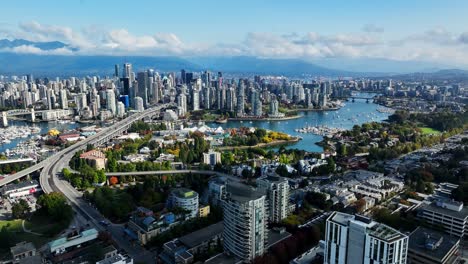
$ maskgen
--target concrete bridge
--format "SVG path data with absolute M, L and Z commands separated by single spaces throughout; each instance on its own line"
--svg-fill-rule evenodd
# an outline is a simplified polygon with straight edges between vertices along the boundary
M 105 173 L 107 177 L 111 177 L 134 176 L 143 176 L 156 175 L 179 174 L 197 174 L 222 177 L 233 181 L 238 181 L 242 180 L 241 178 L 237 177 L 224 173 L 215 171 L 207 170 L 195 170 L 190 169 L 186 170 L 170 170 L 152 171 L 148 171 L 126 172 L 111 172 Z
M 30 109 L 16 109 L 12 110 L 4 111 L 1 113 L 2 117 L 2 123 L 3 127 L 7 127 L 8 125 L 8 119 L 13 117 L 22 116 L 30 117 L 27 119 L 33 122 L 37 121 L 36 120 L 36 116 L 42 116 L 44 112 L 45 113 L 50 112 L 54 113 L 55 111 L 55 116 L 60 116 L 59 118 L 66 115 L 71 115 L 73 112 L 73 110 L 54 109 L 50 110 L 36 110 L 32 108 Z
M 163 104 L 132 115 L 103 129 L 98 133 L 74 144 L 58 152 L 46 159 L 34 165 L 0 180 L 0 186 L 7 184 L 26 176 L 36 171 L 43 169 L 40 175 L 40 183 L 45 193 L 54 191 L 51 186 L 49 180 L 49 175 L 53 174 L 54 170 L 63 168 L 69 161 L 74 154 L 80 150 L 86 149 L 87 145 L 90 144 L 97 146 L 107 142 L 115 137 L 122 135 L 134 122 L 148 117 L 152 117 L 162 109 L 175 106 L 173 104 Z

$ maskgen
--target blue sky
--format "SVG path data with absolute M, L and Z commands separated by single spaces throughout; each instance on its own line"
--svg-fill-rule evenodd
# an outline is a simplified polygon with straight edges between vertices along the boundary
M 400 0 L 384 1 L 357 0 L 353 1 L 321 1 L 317 0 L 279 1 L 253 0 L 222 1 L 208 0 L 204 1 L 186 0 L 170 1 L 72 0 L 16 0 L 2 2 L 2 15 L 0 19 L 0 37 L 12 38 L 20 37 L 43 41 L 56 39 L 80 48 L 80 52 L 143 54 L 210 55 L 252 55 L 268 57 L 300 57 L 304 58 L 327 57 L 373 57 L 406 60 L 426 58 L 430 60 L 443 62 L 456 59 L 458 63 L 468 63 L 468 59 L 458 59 L 466 51 L 464 33 L 468 31 L 467 17 L 468 1 L 457 0 L 449 1 L 404 1 Z M 39 52 L 24 47 L 19 52 Z M 69 51 L 59 50 L 64 53 Z

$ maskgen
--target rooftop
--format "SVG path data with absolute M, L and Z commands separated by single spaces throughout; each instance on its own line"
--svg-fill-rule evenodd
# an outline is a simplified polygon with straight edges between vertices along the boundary
M 436 202 L 434 202 L 426 206 L 422 209 L 425 210 L 442 214 L 448 215 L 455 218 L 464 219 L 468 218 L 468 207 L 466 206 L 465 205 L 461 211 L 456 211 L 444 208 L 441 207 L 436 204 Z
M 453 247 L 457 246 L 459 242 L 458 238 L 451 237 L 450 235 L 430 229 L 422 227 L 418 227 L 417 229 L 410 234 L 409 238 L 408 251 L 415 251 L 421 254 L 428 255 L 441 261 L 451 250 Z
M 198 195 L 198 193 L 192 190 L 185 188 L 176 188 L 171 191 L 172 194 L 180 198 L 184 198 L 188 199 L 197 197 Z
M 33 243 L 23 241 L 10 248 L 12 255 L 16 255 L 31 251 L 36 249 Z
M 69 239 L 68 237 L 62 237 L 60 238 L 49 242 L 49 246 L 50 248 L 54 248 L 63 244 L 64 244 L 73 239 Z M 85 230 L 81 232 L 79 237 L 83 237 L 84 238 L 93 236 L 97 235 L 98 231 L 94 228 L 86 230 Z
M 338 212 L 334 212 L 328 219 L 332 221 L 341 225 L 348 225 L 348 223 L 350 220 L 354 220 L 354 216 L 352 215 L 347 214 Z
M 4 194 L 7 192 L 14 190 L 28 187 L 37 186 L 39 185 L 39 182 L 36 180 L 31 180 L 29 181 L 23 181 L 16 184 L 10 184 L 3 186 L 0 190 L 1 193 Z
M 399 239 L 406 237 L 405 235 L 398 231 L 386 225 L 380 223 L 376 223 L 376 224 L 369 228 L 369 234 L 380 239 L 388 241 L 391 241 Z
M 264 194 L 258 191 L 254 188 L 251 186 L 237 182 L 228 182 L 226 186 L 226 191 L 230 196 L 231 199 L 241 202 L 247 202 L 261 198 Z
M 189 248 L 191 248 L 195 247 L 200 244 L 211 239 L 216 236 L 222 234 L 223 230 L 223 221 L 221 221 L 217 223 L 191 233 L 186 235 L 179 238 L 179 241 Z

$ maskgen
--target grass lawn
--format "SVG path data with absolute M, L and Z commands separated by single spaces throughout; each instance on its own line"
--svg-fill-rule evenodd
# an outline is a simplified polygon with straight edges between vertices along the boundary
M 24 230 L 22 228 L 22 220 L 18 219 L 14 219 L 16 220 L 6 220 L 0 221 L 0 229 L 3 229 L 1 228 L 6 227 L 8 231 L 12 232 L 16 232 Z
M 34 214 L 29 221 L 26 221 L 25 224 L 26 229 L 30 230 L 30 231 L 42 234 L 45 236 L 54 236 L 59 233 L 68 226 L 68 223 L 59 223 L 52 221 L 46 216 L 41 215 L 37 214 Z
M 5 227 L 10 234 L 8 239 L 11 245 L 24 241 L 31 242 L 38 248 L 47 243 L 50 239 L 50 237 L 44 236 L 40 236 L 24 232 L 22 228 L 22 219 L 16 219 L 14 220 L 6 220 L 0 221 L 0 229 Z M 4 248 L 0 248 L 0 258 L 7 257 L 9 253 L 9 247 Z M 25 226 L 28 222 L 26 220 Z
M 433 129 L 429 127 L 419 127 L 424 135 L 431 134 L 440 134 L 440 131 Z

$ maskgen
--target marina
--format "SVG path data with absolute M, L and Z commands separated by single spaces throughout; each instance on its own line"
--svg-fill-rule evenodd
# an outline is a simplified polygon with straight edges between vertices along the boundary
M 313 152 L 319 152 L 323 151 L 322 147 L 316 144 L 323 139 L 322 135 L 311 133 L 301 133 L 296 130 L 306 127 L 322 127 L 335 128 L 341 130 L 351 129 L 355 125 L 359 125 L 370 122 L 379 122 L 387 119 L 389 115 L 394 112 L 390 110 L 379 111 L 380 105 L 373 103 L 368 103 L 364 97 L 373 98 L 376 94 L 368 93 L 357 93 L 354 95 L 362 98 L 356 98 L 354 102 L 348 102 L 342 106 L 339 110 L 321 111 L 298 111 L 299 118 L 290 120 L 273 121 L 267 120 L 239 121 L 229 121 L 225 124 L 207 123 L 208 126 L 213 127 L 232 128 L 244 126 L 245 127 L 258 127 L 275 131 L 279 131 L 302 138 L 299 142 L 290 145 L 285 148 L 298 148 Z
M 304 133 L 311 133 L 316 135 L 325 136 L 331 136 L 346 130 L 344 129 L 336 128 L 324 126 L 306 126 L 306 127 L 295 129 L 295 132 Z

